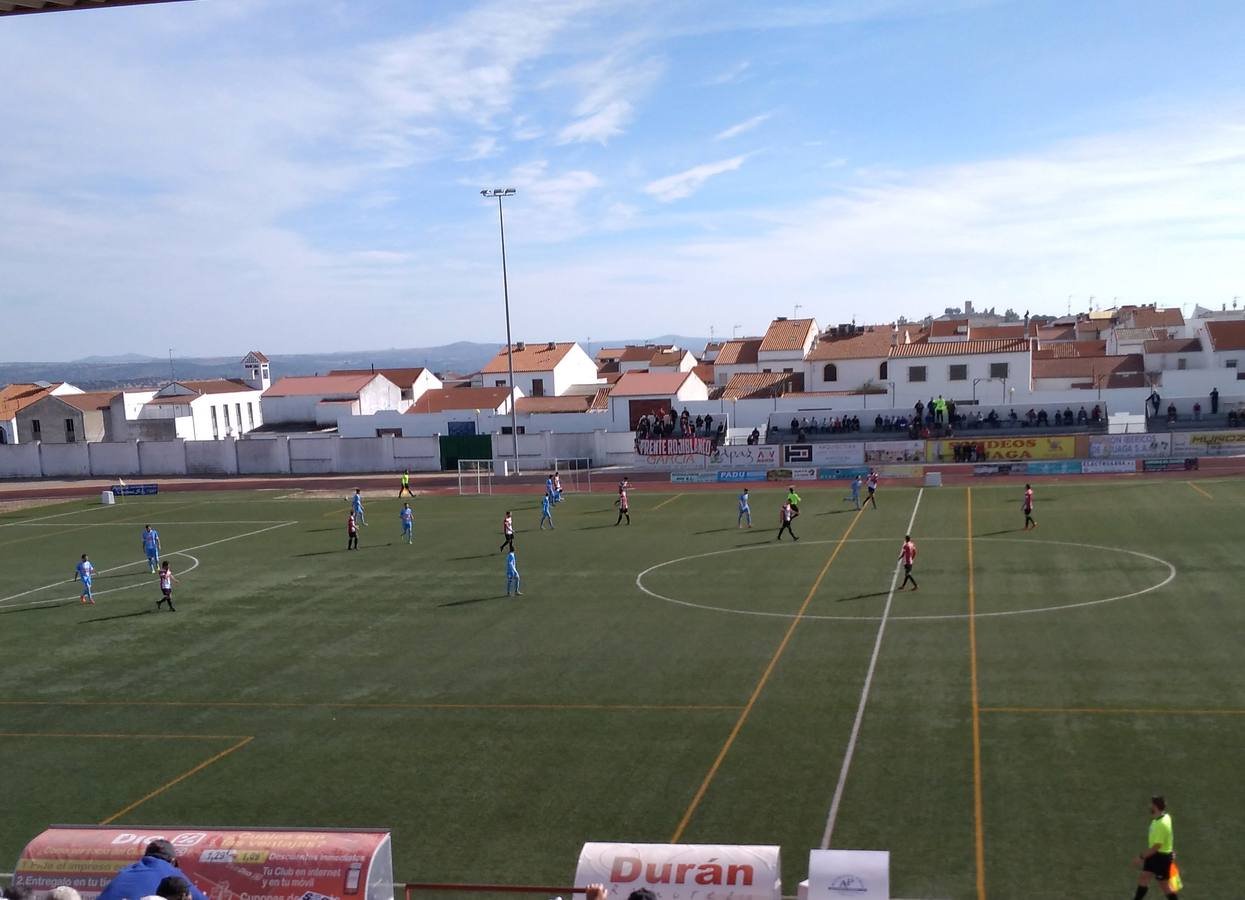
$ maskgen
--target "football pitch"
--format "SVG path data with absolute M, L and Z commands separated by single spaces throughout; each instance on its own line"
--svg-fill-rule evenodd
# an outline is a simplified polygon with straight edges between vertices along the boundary
M 346 497 L 277 492 L 167 494 L 106 507 L 84 501 L 0 514 L 0 804 L 0 869 L 9 870 L 25 842 L 51 823 L 393 827 L 396 875 L 410 880 L 568 884 L 584 840 L 781 844 L 787 895 L 806 874 L 809 848 L 890 849 L 896 898 L 1130 897 L 1152 792 L 1167 795 L 1188 897 L 1229 897 L 1239 890 L 1239 820 L 1245 805 L 1245 662 L 1241 509 L 1245 480 L 1035 484 L 1037 530 L 1022 532 L 1021 485 L 981 485 L 880 489 L 879 508 L 857 513 L 842 488 L 801 487 L 800 543 L 774 542 L 783 490 L 754 490 L 752 530 L 736 528 L 736 490 L 692 491 L 642 486 L 632 494 L 630 526 L 617 525 L 612 492 L 571 495 L 555 509 L 556 530 L 538 532 L 540 489 L 521 495 L 417 497 L 414 546 L 401 539 L 396 498 L 370 494 L 358 552 L 345 551 Z M 175 613 L 155 608 L 159 593 L 142 557 L 140 530 L 151 522 L 178 577 Z M 504 511 L 514 510 L 523 597 L 506 598 L 500 527 Z M 918 546 L 919 591 L 896 591 L 898 549 L 909 525 Z M 83 551 L 97 567 L 97 606 L 83 606 L 69 576 Z

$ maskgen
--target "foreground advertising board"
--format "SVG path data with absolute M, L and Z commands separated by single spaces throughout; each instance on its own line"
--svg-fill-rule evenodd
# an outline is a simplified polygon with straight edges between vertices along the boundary
M 1056 436 L 976 439 L 972 438 L 927 441 L 927 461 L 954 461 L 957 448 L 968 444 L 977 448 L 977 460 L 998 461 L 1026 461 L 1032 459 L 1071 459 L 1075 457 L 1076 443 L 1074 436 L 1062 435 Z
M 1198 461 L 1196 457 L 1182 458 L 1145 459 L 1141 461 L 1143 471 L 1148 472 L 1181 471 L 1189 471 L 1198 469 Z
M 763 469 L 779 465 L 781 461 L 781 445 L 759 445 L 735 444 L 733 445 L 720 445 L 709 461 L 724 467 L 753 468 Z
M 811 850 L 807 893 L 809 898 L 854 898 L 858 900 L 890 900 L 889 875 L 890 855 L 887 851 L 832 850 Z
M 1135 473 L 1137 469 L 1137 462 L 1133 459 L 1121 459 L 1109 458 L 1107 459 L 1090 459 L 1081 461 L 1081 469 L 1084 474 L 1112 474 Z
M 1081 460 L 1046 460 L 1030 461 L 1025 464 L 1025 474 L 1036 475 L 1081 474 L 1083 470 Z
M 157 483 L 144 483 L 140 484 L 119 484 L 111 486 L 109 489 L 115 496 L 141 496 L 154 495 L 158 494 L 159 488 Z
M 866 442 L 864 453 L 864 462 L 869 463 L 913 463 L 925 461 L 925 440 L 897 440 L 890 441 Z
M 638 889 L 647 888 L 660 900 L 679 900 L 683 898 L 713 898 L 717 900 L 781 900 L 780 848 L 776 846 L 649 844 L 590 842 L 582 847 L 575 876 L 575 885 L 602 883 L 608 888 L 610 897 L 625 898 Z
M 740 470 L 720 471 L 716 473 L 716 480 L 720 482 L 734 483 L 741 482 L 763 481 L 767 480 L 767 470 L 755 469 L 750 469 L 746 470 Z
M 13 884 L 30 888 L 38 894 L 64 884 L 74 888 L 87 900 L 99 894 L 119 870 L 139 860 L 148 842 L 160 838 L 171 841 L 176 851 L 178 867 L 193 884 L 215 900 L 394 900 L 390 834 L 384 830 L 359 831 L 272 829 L 119 828 L 84 826 L 56 826 L 42 832 L 25 847 L 16 865 Z
M 789 466 L 831 466 L 858 465 L 864 462 L 865 444 L 861 442 L 828 441 L 824 442 L 788 444 L 783 446 L 783 464 Z
M 1136 459 L 1140 458 L 1170 456 L 1171 452 L 1171 434 L 1130 434 L 1096 435 L 1088 438 L 1088 455 L 1090 459 L 1113 458 Z
M 671 472 L 670 479 L 672 483 L 680 484 L 711 483 L 718 481 L 718 473 L 711 471 L 701 471 L 699 472 Z
M 1222 431 L 1220 432 L 1199 432 L 1175 433 L 1171 435 L 1171 456 L 1220 456 L 1245 455 L 1245 431 Z

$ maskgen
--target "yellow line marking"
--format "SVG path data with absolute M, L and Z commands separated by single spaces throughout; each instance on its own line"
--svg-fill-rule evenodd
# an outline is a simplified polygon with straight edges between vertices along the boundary
M 1186 482 L 1191 488 L 1209 499 L 1214 499 L 1213 495 L 1192 481 Z
M 653 509 L 653 511 L 658 510 L 670 503 L 671 503 L 685 494 L 680 493 L 674 495 L 658 504 Z
M 227 735 L 201 734 L 130 733 L 105 733 L 85 732 L 81 733 L 67 732 L 0 732 L 0 737 L 9 738 L 65 738 L 84 739 L 89 738 L 112 739 L 144 739 L 209 740 L 237 740 L 244 736 L 235 734 Z
M 678 824 L 669 843 L 677 843 L 681 838 L 755 705 L 777 664 L 783 654 L 826 574 L 844 546 L 861 516 L 862 510 L 857 512 L 818 574 L 797 613 L 793 618 L 780 643 L 768 663 L 721 749 L 714 760 Z
M 253 740 L 253 736 L 247 736 L 223 751 L 211 757 L 144 796 L 101 821 L 99 825 L 108 825 L 127 814 L 148 801 L 164 793 L 173 787 L 247 745 Z
M 978 900 L 986 900 L 983 819 L 983 800 L 980 731 L 980 714 L 976 633 L 976 613 L 972 509 L 972 488 L 966 490 L 968 592 L 969 606 L 968 615 L 970 647 L 970 669 L 972 712 L 973 776 L 974 802 L 974 826 L 976 881 L 976 892 Z
M 455 711 L 488 710 L 502 711 L 515 710 L 542 711 L 736 711 L 742 708 L 739 704 L 625 704 L 483 703 L 355 703 L 333 702 L 133 700 L 73 700 L 55 701 L 33 700 L 0 700 L 0 706 L 14 706 L 91 707 L 95 706 L 241 708 L 267 709 L 276 708 L 319 708 L 377 710 L 450 710 Z
M 1002 714 L 1083 714 L 1106 715 L 1154 715 L 1225 716 L 1245 716 L 1245 709 L 1188 709 L 1166 708 L 1109 708 L 1087 707 L 983 707 L 980 712 Z

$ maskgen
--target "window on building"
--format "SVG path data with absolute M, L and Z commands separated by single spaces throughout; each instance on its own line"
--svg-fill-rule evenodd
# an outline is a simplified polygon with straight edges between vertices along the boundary
M 954 364 L 949 366 L 949 381 L 967 381 L 967 364 Z
M 250 429 L 254 429 L 255 425 L 254 414 L 254 403 L 249 401 L 247 405 L 248 415 L 248 424 Z
M 32 419 L 31 421 L 32 433 L 33 440 L 41 440 L 41 422 L 37 419 Z
M 1009 377 L 1009 363 L 990 363 L 990 378 L 1005 379 Z
M 532 397 L 542 397 L 545 395 L 543 379 L 539 378 L 532 378 Z
M 1238 362 L 1236 359 L 1229 359 L 1225 361 L 1225 365 L 1227 368 L 1236 369 Z
M 784 368 L 782 373 L 789 374 L 793 373 L 793 368 Z
M 226 435 L 230 434 L 231 428 L 230 411 L 228 405 L 224 404 L 222 407 L 224 424 Z
M 213 406 L 210 408 L 213 439 L 219 439 L 219 434 L 217 408 Z
M 75 424 L 73 418 L 66 418 L 65 421 L 66 441 L 72 443 L 76 441 L 75 428 Z
M 888 361 L 883 361 L 879 367 L 879 380 L 884 381 L 888 378 Z
M 925 382 L 927 379 L 927 371 L 925 366 L 908 366 L 908 382 Z
M 235 406 L 237 427 L 240 434 L 243 430 L 243 419 L 241 403 L 236 403 Z
M 823 369 L 823 380 L 826 382 L 837 382 L 837 368 L 835 364 L 826 364 Z
M 773 371 L 769 368 L 765 368 L 761 371 L 764 373 L 770 373 Z
M 1183 357 L 1179 357 L 1177 360 L 1177 370 L 1185 370 L 1187 367 L 1187 359 Z
M 495 387 L 506 387 L 506 382 L 503 378 L 499 380 L 495 380 Z

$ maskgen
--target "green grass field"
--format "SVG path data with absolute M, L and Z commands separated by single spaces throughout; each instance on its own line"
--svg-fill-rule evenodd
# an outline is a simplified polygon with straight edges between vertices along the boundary
M 778 490 L 753 493 L 754 530 L 736 530 L 735 492 L 635 491 L 631 526 L 614 527 L 613 494 L 573 495 L 556 510 L 557 531 L 537 533 L 538 495 L 418 498 L 415 546 L 401 543 L 395 499 L 371 496 L 359 553 L 344 552 L 344 497 L 309 499 L 275 492 L 170 494 L 106 508 L 81 502 L 0 515 L 0 772 L 0 869 L 9 869 L 24 842 L 51 823 L 392 826 L 398 876 L 417 881 L 567 882 L 583 840 L 777 843 L 783 847 L 784 890 L 791 895 L 830 824 L 832 846 L 892 850 L 892 893 L 905 898 L 1131 897 L 1129 860 L 1143 847 L 1150 793 L 1168 795 L 1188 897 L 1230 897 L 1239 889 L 1240 758 L 1245 739 L 1241 526 L 1245 481 L 1038 485 L 1037 531 L 1021 532 L 1020 487 L 882 488 L 879 509 L 856 514 L 840 489 L 804 489 L 799 545 L 776 544 Z M 154 611 L 158 593 L 141 560 L 140 530 L 152 521 L 180 578 L 176 613 Z M 514 508 L 524 598 L 506 599 L 498 530 L 503 510 Z M 921 591 L 890 594 L 901 536 L 913 515 Z M 68 578 L 82 551 L 99 567 L 98 605 L 84 608 Z M 847 752 L 872 663 L 872 676 L 850 761 Z

